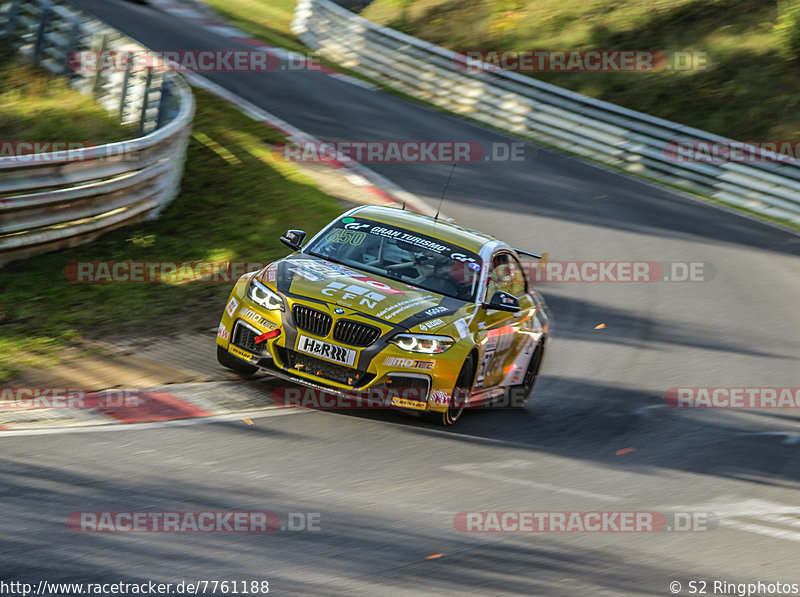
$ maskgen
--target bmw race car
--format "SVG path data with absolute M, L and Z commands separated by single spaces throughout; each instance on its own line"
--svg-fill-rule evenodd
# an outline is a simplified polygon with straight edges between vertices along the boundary
M 217 354 L 220 364 L 247 375 L 261 370 L 304 386 L 346 395 L 369 390 L 403 389 L 415 391 L 390 393 L 390 407 L 428 414 L 447 426 L 459 418 L 464 408 L 494 403 L 515 396 L 512 406 L 522 406 L 533 388 L 547 347 L 549 324 L 548 310 L 541 296 L 528 283 L 519 254 L 536 255 L 515 249 L 495 238 L 439 219 L 391 207 L 361 206 L 344 213 L 304 244 L 305 232 L 291 229 L 280 238 L 294 253 L 258 271 L 245 274 L 237 282 L 226 304 L 217 333 Z

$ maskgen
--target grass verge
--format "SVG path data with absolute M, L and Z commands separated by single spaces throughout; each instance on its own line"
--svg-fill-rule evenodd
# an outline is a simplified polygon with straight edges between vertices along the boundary
M 10 264 L 0 271 L 0 383 L 26 367 L 56 364 L 60 352 L 67 346 L 90 349 L 89 340 L 124 335 L 152 335 L 201 330 L 215 325 L 222 311 L 231 283 L 72 283 L 65 280 L 64 267 L 71 262 L 111 260 L 160 261 L 268 261 L 287 253 L 277 237 L 289 227 L 301 227 L 312 234 L 342 211 L 337 201 L 319 190 L 290 164 L 276 161 L 269 149 L 269 144 L 284 141 L 277 133 L 241 114 L 238 110 L 208 93 L 195 89 L 197 108 L 180 195 L 159 220 L 137 224 L 111 232 L 90 244 Z
M 294 13 L 296 0 L 270 0 L 266 3 L 262 0 L 207 0 L 206 3 L 229 22 L 270 45 L 282 47 L 301 53 L 308 52 L 307 48 L 294 36 L 290 29 L 290 24 Z
M 800 141 L 800 116 L 795 98 L 800 94 L 800 80 L 797 76 L 798 58 L 785 51 L 784 22 L 775 3 L 758 0 L 621 0 L 611 3 L 604 0 L 376 0 L 362 14 L 371 21 L 386 25 L 456 51 L 547 50 L 570 51 L 601 50 L 662 50 L 669 56 L 676 52 L 705 52 L 709 69 L 665 70 L 654 72 L 535 73 L 535 78 L 594 97 L 732 138 L 746 140 Z
M 6 141 L 47 142 L 105 143 L 125 140 L 136 136 L 136 127 L 132 125 L 122 125 L 111 114 L 94 102 L 90 95 L 85 95 L 70 87 L 66 79 L 54 76 L 34 67 L 7 47 L 0 45 L 0 139 Z

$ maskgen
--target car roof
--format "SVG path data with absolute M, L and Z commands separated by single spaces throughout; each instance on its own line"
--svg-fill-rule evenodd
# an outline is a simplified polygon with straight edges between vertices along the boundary
M 438 239 L 468 250 L 478 253 L 485 244 L 498 241 L 495 237 L 463 227 L 449 221 L 397 208 L 373 205 L 357 207 L 346 214 L 361 217 L 385 224 L 400 227 Z

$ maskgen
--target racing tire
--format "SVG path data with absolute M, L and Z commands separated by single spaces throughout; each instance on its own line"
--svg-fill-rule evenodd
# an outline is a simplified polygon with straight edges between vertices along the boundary
M 225 367 L 243 375 L 253 375 L 258 369 L 258 367 L 249 364 L 237 358 L 230 355 L 227 350 L 217 344 L 217 359 L 219 363 Z
M 440 413 L 433 413 L 439 423 L 445 426 L 449 426 L 455 424 L 460 418 L 463 412 L 465 399 L 471 391 L 475 370 L 472 355 L 469 355 L 465 361 L 458 376 L 454 389 L 446 410 Z
M 536 346 L 530 360 L 521 384 L 510 387 L 509 404 L 511 408 L 524 408 L 529 400 L 534 388 L 540 369 L 544 352 L 543 344 L 540 341 Z

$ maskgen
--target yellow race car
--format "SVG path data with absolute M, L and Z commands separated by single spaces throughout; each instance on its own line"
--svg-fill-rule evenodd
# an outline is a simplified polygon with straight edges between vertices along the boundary
M 315 390 L 378 401 L 387 406 L 430 415 L 447 426 L 457 421 L 464 408 L 487 405 L 522 406 L 531 393 L 545 354 L 550 320 L 544 300 L 529 284 L 519 254 L 537 257 L 489 236 L 440 219 L 390 207 L 361 206 L 342 214 L 305 244 L 305 232 L 291 229 L 280 238 L 294 253 L 261 269 L 241 276 L 231 292 L 217 332 L 217 353 L 220 364 L 247 375 L 260 370 Z

